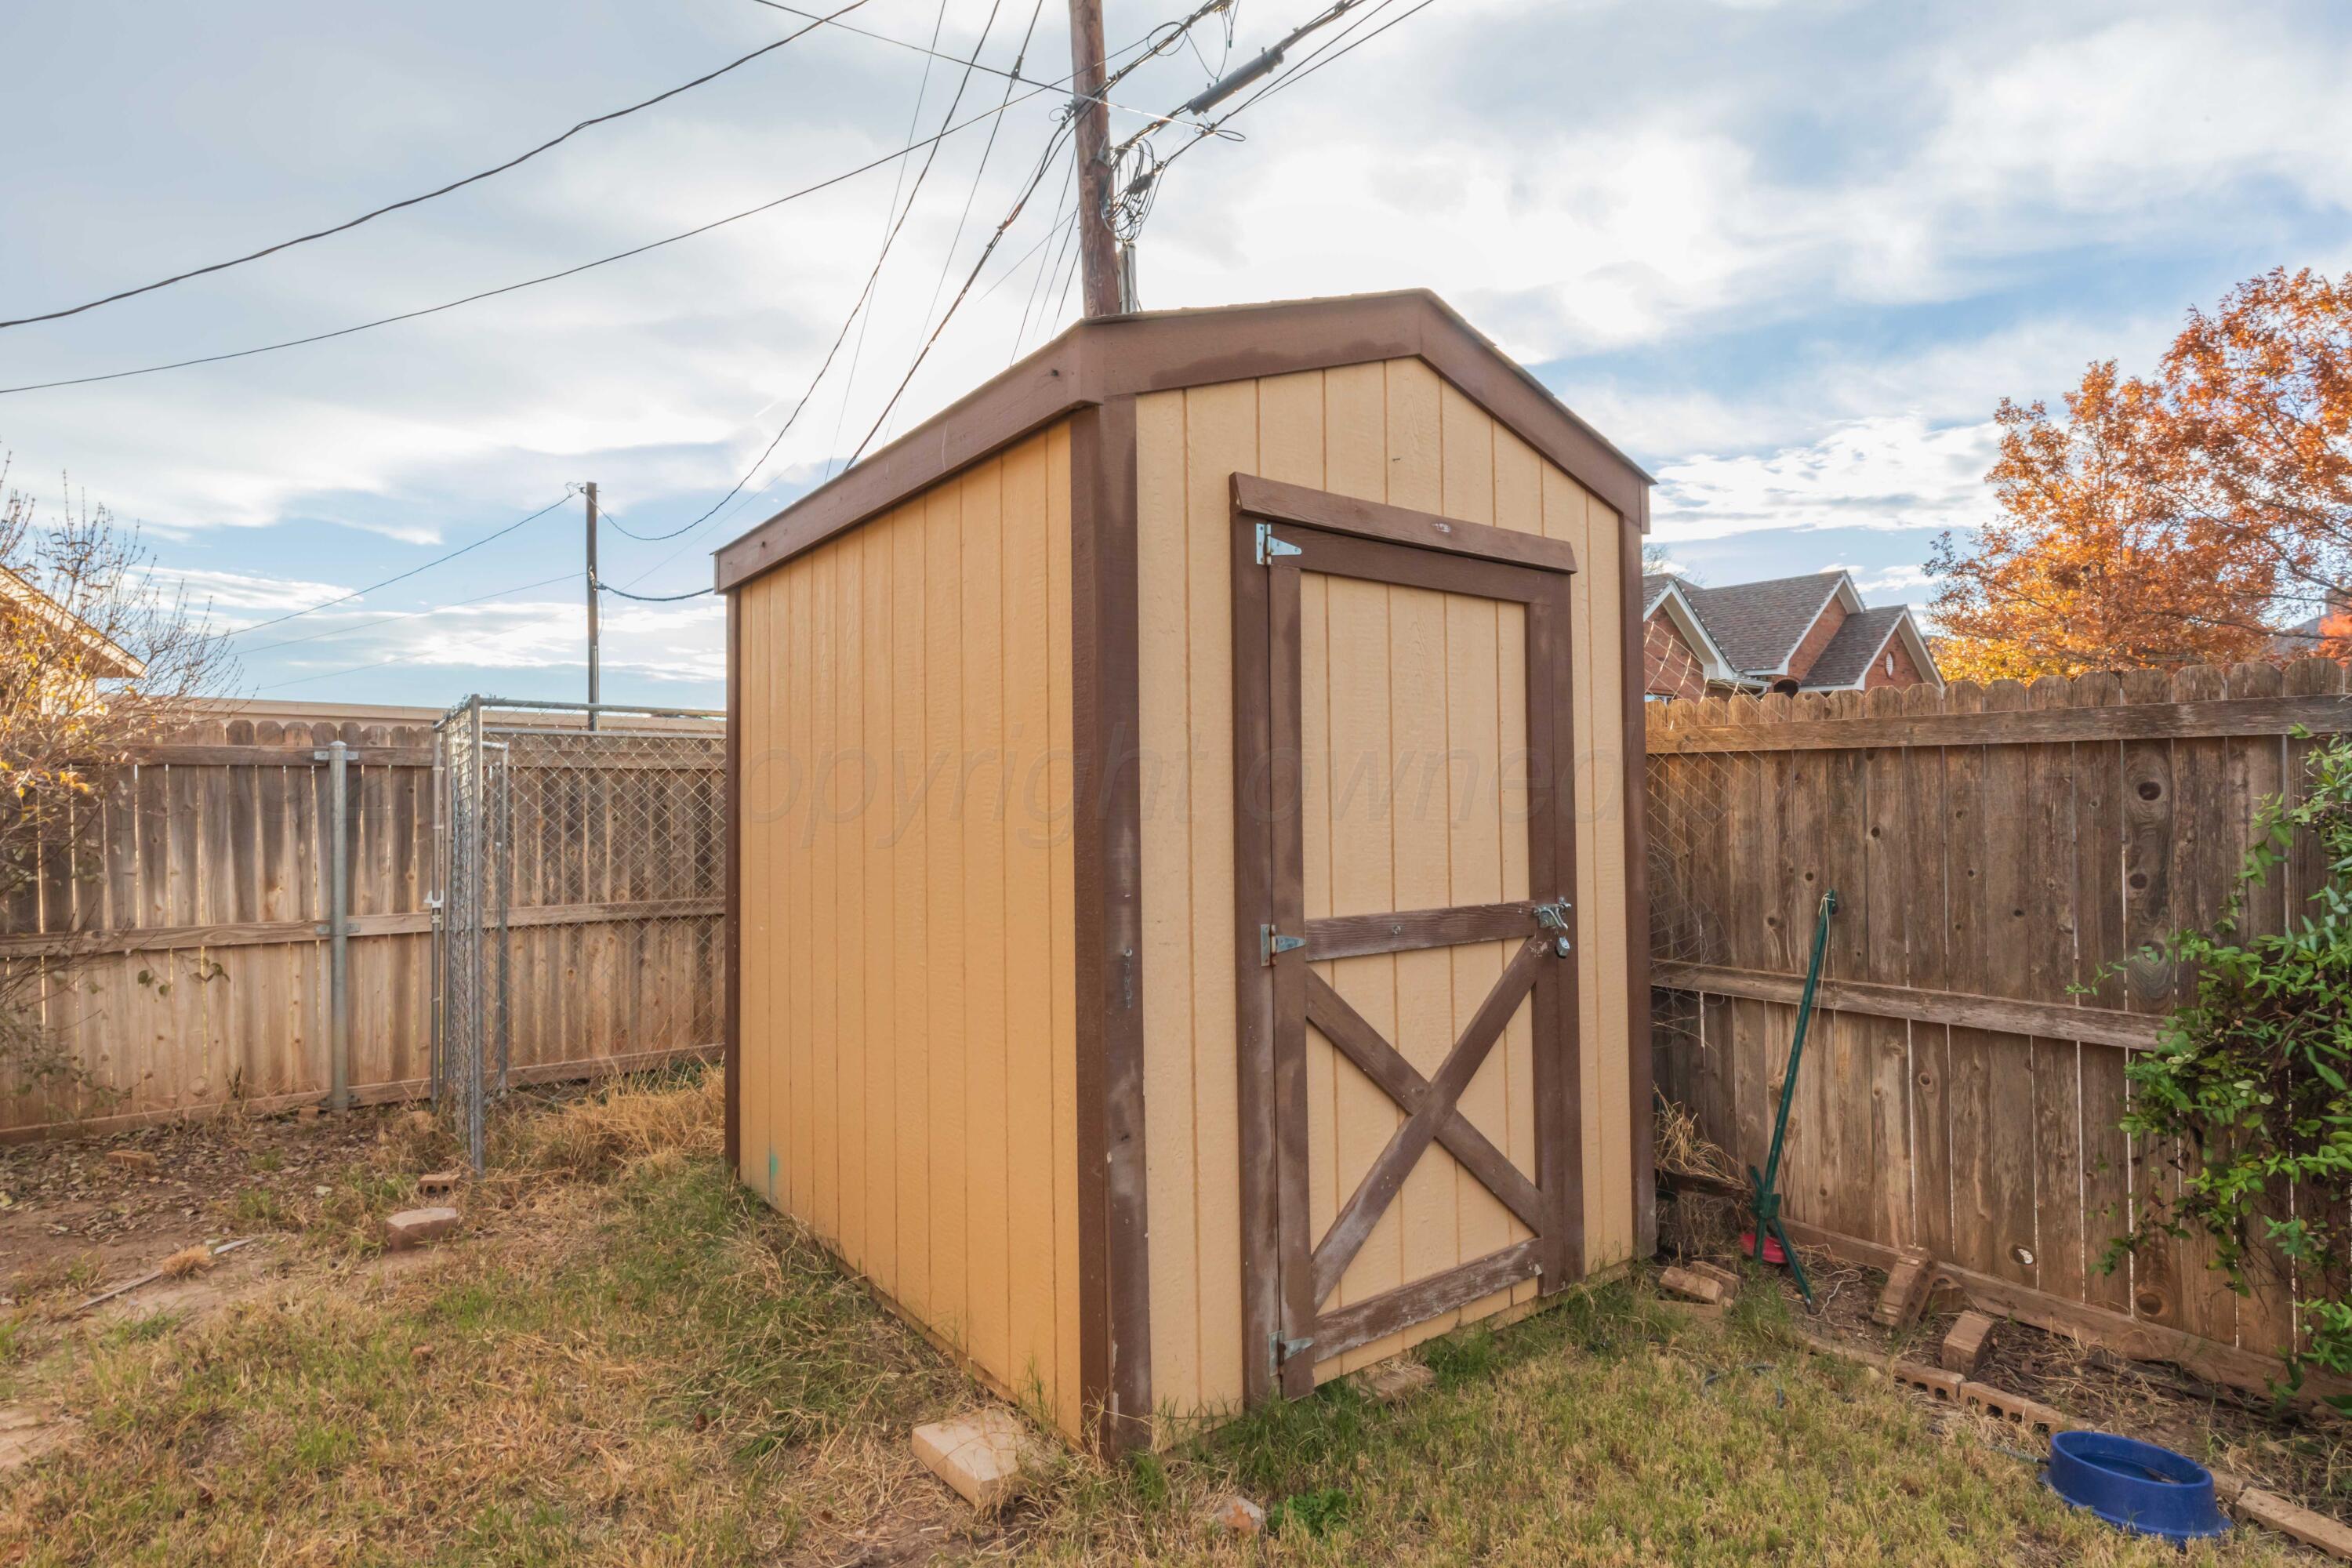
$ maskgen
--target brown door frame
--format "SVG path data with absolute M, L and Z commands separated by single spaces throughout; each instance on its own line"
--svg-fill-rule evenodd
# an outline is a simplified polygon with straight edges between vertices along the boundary
M 1532 1277 L 1549 1293 L 1582 1271 L 1577 983 L 1580 954 L 1559 958 L 1536 907 L 1568 900 L 1575 872 L 1569 579 L 1576 561 L 1567 542 L 1237 474 L 1232 479 L 1237 1017 L 1246 1402 L 1311 1393 L 1316 1363 Z M 1306 920 L 1303 906 L 1299 736 L 1299 576 L 1303 570 L 1520 603 L 1527 608 L 1529 902 Z M 1447 1150 L 1533 1232 L 1531 1238 L 1340 1310 L 1321 1303 L 1431 1142 Z M 1308 967 L 1329 958 L 1520 938 L 1503 977 L 1433 1077 L 1426 1079 Z M 1407 1119 L 1323 1238 L 1312 1236 L 1307 1191 L 1306 1031 L 1310 1021 L 1405 1111 Z M 1536 1179 L 1530 1183 L 1455 1107 L 1459 1095 L 1527 996 L 1535 1027 Z M 1267 930 L 1300 943 L 1268 955 Z M 1263 558 L 1267 532 L 1289 550 Z

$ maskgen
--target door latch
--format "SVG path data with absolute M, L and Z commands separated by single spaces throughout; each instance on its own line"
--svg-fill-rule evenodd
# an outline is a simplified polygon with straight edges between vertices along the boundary
M 1555 932 L 1554 949 L 1557 956 L 1568 957 L 1572 950 L 1570 912 L 1572 906 L 1565 900 L 1536 905 L 1533 911 L 1540 928 Z
M 1306 945 L 1306 938 L 1283 934 L 1273 924 L 1260 924 L 1262 965 L 1271 965 L 1279 954 L 1301 948 Z
M 1276 558 L 1303 554 L 1303 548 L 1275 537 L 1271 522 L 1260 521 L 1255 526 L 1255 556 L 1257 563 L 1263 566 L 1270 565 Z

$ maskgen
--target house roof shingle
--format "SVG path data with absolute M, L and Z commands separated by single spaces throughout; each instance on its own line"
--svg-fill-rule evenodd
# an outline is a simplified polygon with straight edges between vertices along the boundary
M 1682 586 L 1711 634 L 1736 670 L 1743 674 L 1780 669 L 1845 579 L 1842 573 L 1827 573 L 1703 589 L 1685 583 Z
M 1865 609 L 1849 615 L 1801 680 L 1803 688 L 1841 688 L 1857 685 L 1867 671 L 1871 660 L 1907 614 L 1906 605 Z

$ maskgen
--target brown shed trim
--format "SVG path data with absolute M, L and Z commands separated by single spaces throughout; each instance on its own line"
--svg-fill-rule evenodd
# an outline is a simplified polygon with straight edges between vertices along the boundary
M 1073 798 L 1080 1234 L 1080 1382 L 1083 1403 L 1101 1451 L 1113 1455 L 1150 1443 L 1152 1410 L 1141 1011 L 1139 718 L 1136 536 L 1138 509 L 1135 403 L 1120 395 L 1076 414 L 1071 438 Z
M 1640 563 L 1642 538 L 1629 518 L 1621 522 L 1622 712 L 1621 736 L 1624 844 L 1628 1036 L 1633 1198 L 1636 1258 L 1650 1258 L 1656 1249 L 1653 1051 L 1646 851 L 1646 715 Z
M 741 1109 L 740 950 L 741 946 L 740 856 L 742 806 L 740 754 L 741 681 L 740 647 L 742 616 L 737 599 L 730 595 L 726 601 L 726 680 L 724 893 L 724 1152 L 730 1173 L 740 1175 Z
M 1452 519 L 1434 513 L 1359 499 L 1236 472 L 1231 477 L 1234 512 L 1276 522 L 1287 522 L 1451 554 L 1565 573 L 1576 572 L 1574 549 L 1565 541 Z
M 1398 358 L 1419 357 L 1639 529 L 1647 528 L 1650 478 L 1432 292 L 1413 291 L 1133 315 L 1083 321 L 869 458 L 722 548 L 715 554 L 715 584 L 724 593 L 1076 410 L 1141 393 Z

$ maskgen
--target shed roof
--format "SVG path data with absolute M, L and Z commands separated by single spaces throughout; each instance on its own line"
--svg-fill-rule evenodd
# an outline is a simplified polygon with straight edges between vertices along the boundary
M 1418 290 L 1133 314 L 1082 321 L 1037 351 L 716 552 L 715 584 L 724 593 L 1067 415 L 1125 395 L 1404 357 L 1418 357 L 1624 517 L 1646 531 L 1651 478 L 1432 291 Z

